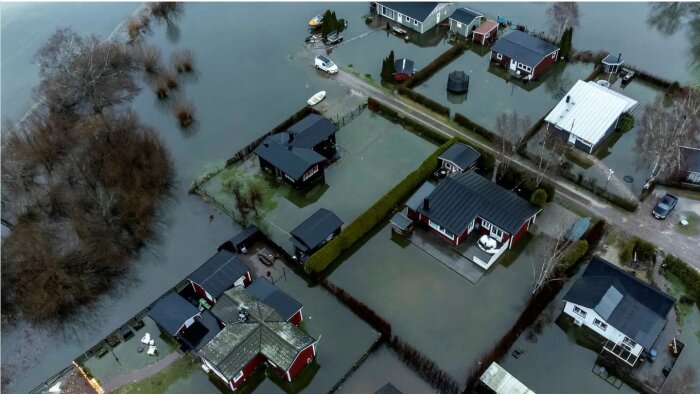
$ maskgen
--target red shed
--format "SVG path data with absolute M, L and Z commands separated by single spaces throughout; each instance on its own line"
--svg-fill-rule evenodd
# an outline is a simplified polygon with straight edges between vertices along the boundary
M 487 45 L 492 43 L 497 38 L 498 28 L 498 23 L 492 20 L 487 20 L 478 27 L 473 31 L 473 41 L 483 45 Z
M 514 31 L 498 40 L 492 48 L 491 61 L 498 63 L 505 67 L 512 73 L 519 77 L 527 80 L 536 78 L 550 66 L 557 61 L 559 50 L 556 46 L 522 31 Z

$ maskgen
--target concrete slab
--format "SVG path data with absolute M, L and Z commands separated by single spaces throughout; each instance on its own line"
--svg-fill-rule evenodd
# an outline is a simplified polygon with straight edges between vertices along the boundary
M 470 282 L 476 284 L 485 273 L 485 271 L 451 247 L 448 243 L 431 233 L 419 228 L 417 228 L 409 239 L 412 243 L 443 264 Z

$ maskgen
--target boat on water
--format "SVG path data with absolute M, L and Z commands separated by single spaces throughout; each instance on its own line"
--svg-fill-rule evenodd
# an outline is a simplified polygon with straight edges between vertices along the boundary
M 326 91 L 320 91 L 312 96 L 307 102 L 308 105 L 313 106 L 317 104 L 324 99 L 326 95 Z
M 309 26 L 313 28 L 320 27 L 323 23 L 323 16 L 321 15 L 317 15 L 311 19 L 308 24 Z

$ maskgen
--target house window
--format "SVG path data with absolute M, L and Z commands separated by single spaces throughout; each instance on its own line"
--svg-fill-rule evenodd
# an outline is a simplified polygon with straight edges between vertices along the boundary
M 622 342 L 622 345 L 626 347 L 628 350 L 632 350 L 636 345 L 636 342 L 625 336 Z
M 492 229 L 491 228 L 491 224 L 489 222 L 482 220 L 481 226 L 485 229 L 488 230 Z
M 414 20 L 414 25 L 418 26 L 419 24 L 420 23 L 416 20 Z
M 312 177 L 315 174 L 319 172 L 319 166 L 317 165 L 315 165 L 312 169 L 308 171 L 304 174 L 303 179 L 305 181 Z
M 503 231 L 500 229 L 494 226 L 491 226 L 491 233 L 494 237 L 498 238 L 502 238 L 503 234 Z
M 237 375 L 233 377 L 233 380 L 236 382 L 240 380 L 243 376 L 243 372 L 241 369 Z
M 502 60 L 502 55 L 501 53 L 497 53 L 496 56 L 496 57 L 498 60 Z
M 586 311 L 582 310 L 580 307 L 576 306 L 574 306 L 573 309 L 574 313 L 575 313 L 583 318 L 585 318 L 587 314 Z
M 411 23 L 412 19 L 410 17 L 406 16 L 405 19 L 406 23 Z
M 593 323 L 593 324 L 599 328 L 604 331 L 607 329 L 608 325 L 602 321 L 596 318 Z
M 438 224 L 433 222 L 434 221 L 429 220 L 429 226 L 433 228 L 447 237 L 452 240 L 454 240 L 454 235 L 451 233 L 446 229 Z
M 460 22 L 456 22 L 456 27 L 460 29 L 462 28 L 462 24 Z
M 527 72 L 531 72 L 532 70 L 532 68 L 528 66 L 526 66 L 520 63 L 518 63 L 518 68 L 519 68 Z

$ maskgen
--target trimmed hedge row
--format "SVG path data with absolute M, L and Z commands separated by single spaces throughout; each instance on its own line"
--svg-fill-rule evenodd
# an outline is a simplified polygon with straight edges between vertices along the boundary
M 633 237 L 627 241 L 624 247 L 620 253 L 620 258 L 623 264 L 630 263 L 633 261 L 635 253 L 637 254 L 638 261 L 649 261 L 654 262 L 657 250 L 655 245 L 648 242 L 637 237 Z
M 672 255 L 667 255 L 664 260 L 665 269 L 677 276 L 683 283 L 687 291 L 694 297 L 697 304 L 700 305 L 700 273 L 682 260 Z
M 437 132 L 432 128 L 426 126 L 418 122 L 411 118 L 403 116 L 394 110 L 370 97 L 368 100 L 368 108 L 373 112 L 375 112 L 389 120 L 395 123 L 398 123 L 408 130 L 418 135 L 439 145 L 449 141 L 449 138 L 443 134 Z
M 368 232 L 378 224 L 388 215 L 434 172 L 438 164 L 438 157 L 457 140 L 453 139 L 441 146 L 416 169 L 393 188 L 366 211 L 346 227 L 340 234 L 325 245 L 308 259 L 305 264 L 306 270 L 320 273 Z
M 588 241 L 581 239 L 576 241 L 570 246 L 561 259 L 559 268 L 568 274 L 570 274 L 575 264 L 586 254 L 589 249 Z
M 435 101 L 423 95 L 403 86 L 398 86 L 398 93 L 409 98 L 415 102 L 439 114 L 449 117 L 450 109 Z
M 409 89 L 419 85 L 443 67 L 462 54 L 466 48 L 466 44 L 456 44 L 446 51 L 405 81 L 402 85 Z

